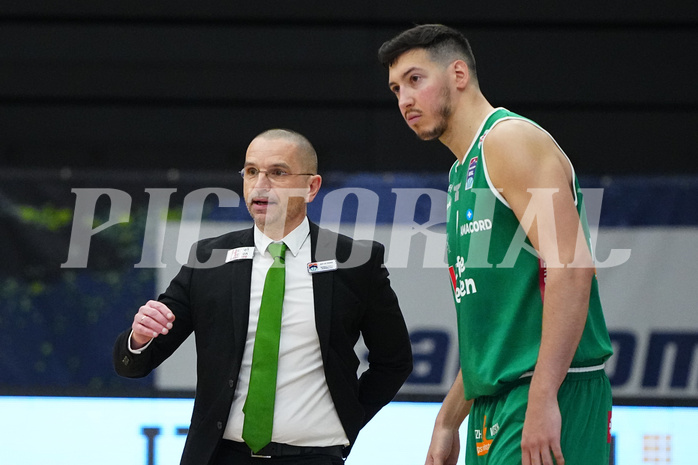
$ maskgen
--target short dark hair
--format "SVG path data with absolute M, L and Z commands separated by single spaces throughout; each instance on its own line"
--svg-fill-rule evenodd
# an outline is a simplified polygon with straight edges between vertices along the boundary
M 472 74 L 476 78 L 476 68 L 475 59 L 470 44 L 463 34 L 456 30 L 440 24 L 427 24 L 414 27 L 403 32 L 382 44 L 378 52 L 378 58 L 381 64 L 386 67 L 392 66 L 402 54 L 414 49 L 423 49 L 428 52 L 432 60 L 443 65 L 447 65 L 456 60 L 461 59 L 466 63 Z

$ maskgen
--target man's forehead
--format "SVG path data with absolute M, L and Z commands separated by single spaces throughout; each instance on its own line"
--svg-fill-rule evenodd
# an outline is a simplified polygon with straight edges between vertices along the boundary
M 400 78 L 413 69 L 422 69 L 427 67 L 433 63 L 425 49 L 420 48 L 407 51 L 400 55 L 389 68 L 389 79 L 392 81 Z
M 263 162 L 272 165 L 288 165 L 295 162 L 297 158 L 297 148 L 293 141 L 282 139 L 273 139 L 260 138 L 253 140 L 250 144 L 246 153 L 246 163 L 259 163 Z
M 283 137 L 271 137 L 261 136 L 252 140 L 250 144 L 249 143 L 249 148 L 262 149 L 269 150 L 284 149 L 293 148 L 297 145 L 292 139 Z
M 293 155 L 297 149 L 297 144 L 292 140 L 280 138 L 269 138 L 261 137 L 253 140 L 248 147 L 247 153 L 270 154 L 274 154 L 285 155 L 283 154 Z
M 294 163 L 297 157 L 292 153 L 285 154 L 272 151 L 260 151 L 248 151 L 245 158 L 245 164 L 263 164 L 269 166 L 288 166 Z

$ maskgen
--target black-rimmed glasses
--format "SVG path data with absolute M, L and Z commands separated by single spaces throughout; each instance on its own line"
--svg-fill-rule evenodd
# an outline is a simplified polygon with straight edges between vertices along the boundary
M 254 167 L 245 167 L 239 172 L 243 179 L 248 180 L 254 180 L 259 177 L 260 173 L 264 173 L 269 180 L 269 181 L 274 182 L 281 181 L 290 176 L 311 176 L 315 174 L 311 173 L 289 173 L 285 170 L 281 168 L 274 168 L 267 170 L 261 170 Z

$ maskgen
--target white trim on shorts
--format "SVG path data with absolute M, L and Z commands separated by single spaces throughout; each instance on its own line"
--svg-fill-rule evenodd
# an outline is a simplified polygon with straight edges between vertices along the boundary
M 569 368 L 567 372 L 570 373 L 583 373 L 597 371 L 605 369 L 605 363 L 601 363 L 603 364 L 593 366 L 585 367 L 581 367 Z M 533 376 L 534 372 L 535 371 L 531 370 L 523 373 L 519 378 L 520 379 Z

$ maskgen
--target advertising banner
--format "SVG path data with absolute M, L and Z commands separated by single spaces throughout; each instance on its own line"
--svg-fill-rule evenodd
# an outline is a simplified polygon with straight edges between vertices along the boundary
M 195 358 L 190 340 L 154 374 L 139 380 L 119 378 L 112 369 L 111 350 L 117 334 L 129 327 L 139 306 L 158 295 L 177 272 L 195 241 L 252 225 L 241 194 L 241 178 L 235 173 L 60 172 L 28 171 L 0 172 L 0 356 L 0 393 L 56 392 L 112 395 L 169 391 L 193 392 L 195 385 Z M 698 397 L 698 288 L 695 284 L 698 265 L 698 179 L 694 178 L 591 178 L 582 180 L 604 310 L 615 353 L 606 366 L 617 400 L 687 403 Z M 414 352 L 414 371 L 400 394 L 438 399 L 448 390 L 458 370 L 457 342 L 452 288 L 445 263 L 446 174 L 355 174 L 331 173 L 325 176 L 321 193 L 308 207 L 309 217 L 322 226 L 361 239 L 374 239 L 386 244 L 386 265 L 408 324 Z M 486 233 L 490 226 L 485 220 L 468 222 L 465 233 Z
M 616 397 L 639 398 L 698 398 L 698 309 L 698 287 L 692 284 L 697 271 L 698 247 L 698 228 L 601 228 L 598 232 L 596 252 L 601 262 L 623 255 L 624 263 L 597 269 L 605 315 L 615 352 L 606 367 Z M 443 254 L 445 250 L 445 232 L 443 228 L 432 228 L 425 232 L 408 225 L 356 226 L 352 234 L 363 239 L 369 236 L 387 245 L 386 263 L 410 332 L 414 356 L 414 371 L 402 390 L 401 394 L 445 395 L 459 369 L 455 312 L 452 292 Z M 193 340 L 189 341 L 156 371 L 156 386 L 161 389 L 190 390 L 195 389 L 195 358 Z M 189 250 L 190 243 L 177 245 L 175 234 L 166 234 L 171 241 L 162 247 L 167 266 L 158 269 L 158 289 L 162 292 L 177 272 L 176 250 Z M 200 237 L 208 237 L 251 226 L 250 222 L 230 223 L 215 222 L 201 224 Z M 186 225 L 172 223 L 165 226 L 168 231 L 179 231 L 179 237 L 193 238 Z
M 49 463 L 98 463 L 102 465 L 166 465 L 178 463 L 183 449 L 194 399 L 23 397 L 0 397 L 0 410 L 5 421 L 0 423 L 0 462 L 18 465 Z M 642 463 L 661 463 L 675 465 L 693 465 L 698 454 L 697 432 L 698 408 L 614 406 L 611 438 L 612 465 L 636 465 Z M 431 402 L 393 402 L 381 410 L 361 432 L 345 465 L 402 465 L 424 463 L 434 423 L 440 404 Z M 461 449 L 458 464 L 464 463 L 465 444 L 468 440 L 464 421 L 460 433 Z M 42 440 L 39 448 L 36 443 L 37 434 Z

